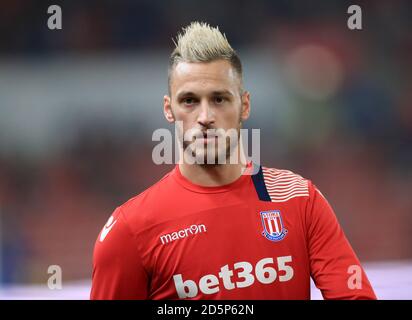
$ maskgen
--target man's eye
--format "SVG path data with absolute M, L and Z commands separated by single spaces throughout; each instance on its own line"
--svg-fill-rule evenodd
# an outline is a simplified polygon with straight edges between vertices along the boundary
M 216 104 L 223 104 L 221 103 L 225 102 L 226 99 L 223 97 L 215 97 L 215 99 L 214 99 Z
M 184 100 L 183 98 L 183 103 L 187 105 L 191 105 L 195 103 L 195 99 L 193 98 L 185 98 Z

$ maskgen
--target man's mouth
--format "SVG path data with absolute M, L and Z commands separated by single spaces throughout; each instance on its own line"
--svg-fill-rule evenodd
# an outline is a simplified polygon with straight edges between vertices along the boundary
M 218 142 L 216 141 L 218 140 L 218 136 L 217 134 L 213 132 L 202 131 L 197 133 L 196 133 L 194 137 L 195 138 L 195 142 L 200 143 L 206 145 L 214 141 Z
M 200 136 L 200 140 L 204 140 L 202 141 L 206 144 L 209 143 L 214 140 L 216 140 L 218 139 L 218 135 L 214 134 L 216 133 L 208 132 L 202 132 L 204 133 Z

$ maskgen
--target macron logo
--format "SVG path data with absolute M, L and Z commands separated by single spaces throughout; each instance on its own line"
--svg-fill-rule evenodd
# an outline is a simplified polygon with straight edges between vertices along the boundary
M 200 233 L 206 232 L 206 226 L 202 224 L 198 224 L 200 225 L 193 225 L 187 228 L 167 234 L 160 236 L 160 240 L 163 245 L 172 242 L 176 240 L 185 238 L 191 235 L 194 235 Z
M 116 219 L 115 221 L 112 215 L 108 220 L 106 224 L 101 232 L 100 237 L 100 242 L 104 242 L 103 241 L 116 223 L 117 221 Z

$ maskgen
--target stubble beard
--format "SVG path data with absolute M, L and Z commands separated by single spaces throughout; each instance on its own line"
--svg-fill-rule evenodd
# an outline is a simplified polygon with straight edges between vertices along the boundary
M 219 135 L 214 144 L 213 143 L 205 145 L 201 145 L 194 140 L 192 141 L 187 141 L 183 140 L 183 153 L 188 153 L 196 160 L 196 164 L 203 166 L 216 166 L 231 163 L 230 159 L 233 153 L 239 151 L 238 149 L 240 142 L 240 131 L 242 123 L 239 119 L 239 125 L 236 129 L 236 135 L 235 139 L 230 138 L 232 137 Z M 238 155 L 234 155 L 236 163 L 239 163 Z

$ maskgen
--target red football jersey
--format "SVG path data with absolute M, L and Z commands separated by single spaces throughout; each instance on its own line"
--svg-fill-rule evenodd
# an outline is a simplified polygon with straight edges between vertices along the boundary
M 310 299 L 310 276 L 321 291 L 325 299 L 377 299 L 367 277 L 343 232 L 331 207 L 322 195 L 312 183 L 291 171 L 267 168 L 258 166 L 256 175 L 243 175 L 231 184 L 214 187 L 205 187 L 193 184 L 182 175 L 178 165 L 153 186 L 116 209 L 97 239 L 94 254 L 91 299 Z

